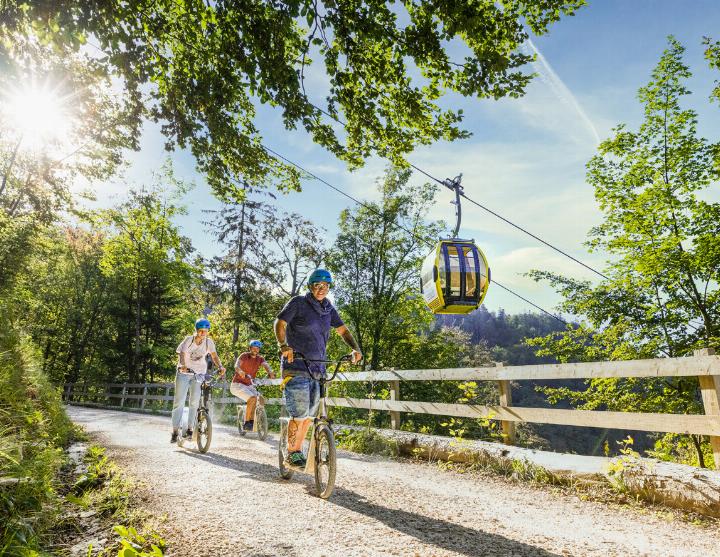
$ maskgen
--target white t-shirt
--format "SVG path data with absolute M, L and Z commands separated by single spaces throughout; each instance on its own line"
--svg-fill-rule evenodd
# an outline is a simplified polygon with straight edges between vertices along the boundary
M 189 335 L 180 344 L 176 350 L 177 354 L 185 353 L 185 366 L 196 373 L 206 373 L 207 367 L 205 356 L 209 353 L 216 352 L 216 348 L 213 340 L 208 337 L 198 345 L 194 342 L 194 335 Z

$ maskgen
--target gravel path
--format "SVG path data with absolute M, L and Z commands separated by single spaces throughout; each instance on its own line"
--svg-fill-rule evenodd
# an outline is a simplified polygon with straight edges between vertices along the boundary
M 312 477 L 296 473 L 290 481 L 280 480 L 277 469 L 277 436 L 260 443 L 252 434 L 243 439 L 229 426 L 216 427 L 210 452 L 205 455 L 169 444 L 169 418 L 68 406 L 69 415 L 108 448 L 109 455 L 129 474 L 145 482 L 148 510 L 168 517 L 163 533 L 170 546 L 169 555 L 182 556 L 377 556 L 381 555 L 440 556 L 512 556 L 597 555 L 720 556 L 720 543 L 717 530 L 666 520 L 630 509 L 618 509 L 539 489 L 509 484 L 501 479 L 446 472 L 429 465 L 398 462 L 339 451 L 336 490 L 327 502 L 311 495 Z

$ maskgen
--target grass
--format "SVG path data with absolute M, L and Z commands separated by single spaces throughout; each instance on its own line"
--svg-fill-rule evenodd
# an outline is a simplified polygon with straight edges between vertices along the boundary
M 91 445 L 84 457 L 84 471 L 68 484 L 68 492 L 65 497 L 64 511 L 64 521 L 56 526 L 56 540 L 53 549 L 61 555 L 78 542 L 84 543 L 83 534 L 93 529 L 99 533 L 95 535 L 112 538 L 101 547 L 94 548 L 88 541 L 87 555 L 132 557 L 163 556 L 167 544 L 154 530 L 150 516 L 138 507 L 136 498 L 131 494 L 137 491 L 135 483 L 121 473 L 117 466 L 106 457 L 104 448 Z
M 66 416 L 60 402 L 59 392 L 49 382 L 35 362 L 35 351 L 28 341 L 7 330 L 0 332 L 0 517 L 0 554 L 21 555 L 34 555 L 39 553 L 49 540 L 49 533 L 61 513 L 62 498 L 58 495 L 58 477 L 65 460 L 63 449 L 70 441 L 78 436 L 77 430 Z
M 340 447 L 353 452 L 362 454 L 379 455 L 391 457 L 396 457 L 400 454 L 400 449 L 397 442 L 387 438 L 372 429 L 365 428 L 357 429 L 344 428 L 336 431 L 335 435 L 336 443 Z
M 458 440 L 456 451 L 448 454 L 438 452 L 426 447 L 400 447 L 397 442 L 372 429 L 341 429 L 336 435 L 338 446 L 357 453 L 409 458 L 415 461 L 424 462 L 455 473 L 499 476 L 513 483 L 533 486 L 539 488 L 551 488 L 563 494 L 576 497 L 581 500 L 600 502 L 611 505 L 630 506 L 641 512 L 651 511 L 664 520 L 678 519 L 706 527 L 718 527 L 720 520 L 696 512 L 669 507 L 657 502 L 661 499 L 653 494 L 630 489 L 624 484 L 612 483 L 603 476 L 579 476 L 567 473 L 556 473 L 529 461 L 498 456 L 482 452 L 472 452 L 466 449 L 462 440 Z
M 550 487 L 562 494 L 576 497 L 583 501 L 590 501 L 613 505 L 630 507 L 640 512 L 652 512 L 657 516 L 665 520 L 677 519 L 697 525 L 716 528 L 720 523 L 717 518 L 689 510 L 669 507 L 660 502 L 662 498 L 649 491 L 632 489 L 612 482 L 602 475 L 588 476 L 579 476 L 568 473 L 556 473 L 526 460 L 511 459 L 484 454 L 466 463 L 454 463 L 435 461 L 437 466 L 463 473 L 470 472 L 499 476 L 510 482 L 542 488 Z
M 10 329 L 3 329 L 0 333 L 0 518 L 0 554 L 17 556 L 62 555 L 65 550 L 64 543 L 86 530 L 89 515 L 98 518 L 109 532 L 117 525 L 112 542 L 100 552 L 90 550 L 97 555 L 121 554 L 125 557 L 136 555 L 162 555 L 163 542 L 153 534 L 139 533 L 145 520 L 131 502 L 132 484 L 122 477 L 101 448 L 93 447 L 85 455 L 85 471 L 77 478 L 65 451 L 71 442 L 85 439 L 84 433 L 71 423 L 64 410 L 59 390 L 53 386 L 37 364 L 41 359 L 30 342 Z

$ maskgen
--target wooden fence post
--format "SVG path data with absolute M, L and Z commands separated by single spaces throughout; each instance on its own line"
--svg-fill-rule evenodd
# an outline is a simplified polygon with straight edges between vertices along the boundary
M 400 412 L 396 411 L 389 411 L 390 419 L 391 429 L 396 430 L 400 430 L 401 418 Z M 390 400 L 400 400 L 400 381 L 390 381 Z
M 507 407 L 512 406 L 512 401 L 511 384 L 509 380 L 498 380 L 499 394 L 499 405 Z M 516 427 L 514 422 L 506 421 L 501 421 L 501 425 L 503 433 L 503 440 L 505 444 L 514 445 L 516 438 Z M 503 367 L 503 363 L 500 362 L 496 363 L 496 367 Z
M 64 393 L 63 397 L 65 401 L 65 402 L 69 402 L 70 398 L 70 393 L 72 388 L 72 384 L 70 383 L 66 383 L 64 389 Z
M 228 384 L 227 380 L 225 380 L 222 385 L 222 389 L 220 397 L 221 400 L 226 398 L 228 395 Z M 221 416 L 225 414 L 225 406 L 229 404 L 230 403 L 222 403 L 221 405 L 222 409 L 221 412 Z
M 171 387 L 172 386 L 168 385 L 165 388 L 165 397 L 169 397 L 170 395 L 170 391 Z M 168 402 L 170 406 L 170 410 L 172 410 L 173 401 L 171 400 L 163 400 L 163 408 Z
M 146 383 L 143 387 L 142 400 L 141 398 L 140 408 L 143 409 L 144 409 L 146 401 L 147 392 L 148 388 Z
M 121 394 L 120 408 L 124 408 L 125 396 L 127 393 L 127 388 L 126 384 L 123 384 Z
M 720 375 L 707 375 L 698 377 L 704 406 L 705 414 L 709 415 L 717 416 L 720 421 Z M 714 458 L 715 469 L 720 471 L 720 437 L 716 436 L 709 436 L 711 446 Z M 694 356 L 707 356 L 714 355 L 714 349 L 707 348 L 694 351 Z

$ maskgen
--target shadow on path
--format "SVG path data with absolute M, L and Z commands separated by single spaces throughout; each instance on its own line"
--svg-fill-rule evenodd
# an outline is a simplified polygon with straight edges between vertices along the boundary
M 482 531 L 437 518 L 433 518 L 400 509 L 390 508 L 368 501 L 352 490 L 336 487 L 335 492 L 327 502 L 374 519 L 399 532 L 411 536 L 424 543 L 446 550 L 469 556 L 486 555 L 507 555 L 518 554 L 527 557 L 556 557 L 558 554 L 527 544 L 509 539 L 501 535 Z M 186 456 L 211 464 L 223 467 L 245 475 L 253 480 L 270 483 L 288 483 L 280 478 L 277 467 L 262 463 L 211 453 L 203 454 L 191 451 L 183 451 Z M 314 482 L 311 475 L 296 473 L 290 481 L 304 483 L 310 494 L 314 488 Z
M 288 483 L 284 480 L 280 477 L 278 467 L 254 461 L 240 459 L 213 453 L 211 452 L 204 454 L 191 450 L 180 450 L 178 452 L 192 458 L 200 460 L 206 463 L 226 468 L 245 475 L 255 480 L 263 482 L 280 483 Z
M 372 518 L 395 530 L 415 538 L 424 543 L 446 550 L 470 556 L 487 555 L 521 555 L 525 557 L 556 557 L 560 555 L 535 546 L 509 539 L 501 535 L 467 527 L 440 519 L 429 517 L 400 509 L 388 508 L 366 500 L 356 492 L 337 487 L 328 502 Z

